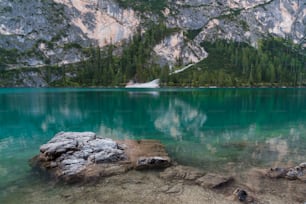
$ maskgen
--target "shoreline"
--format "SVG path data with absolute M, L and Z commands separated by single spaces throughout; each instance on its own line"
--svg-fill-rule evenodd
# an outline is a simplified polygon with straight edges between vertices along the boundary
M 23 193 L 15 195 L 15 193 L 9 194 L 3 199 L 4 203 L 20 203 L 20 202 L 36 204 L 41 203 L 59 203 L 63 204 L 74 203 L 81 204 L 86 203 L 90 204 L 99 203 L 113 203 L 117 204 L 126 203 L 126 204 L 133 203 L 139 204 L 144 203 L 158 203 L 165 204 L 169 203 L 178 204 L 184 203 L 189 204 L 195 204 L 199 203 L 204 204 L 219 203 L 217 204 L 251 203 L 266 204 L 264 203 L 277 204 L 304 204 L 306 201 L 305 183 L 297 180 L 273 179 L 263 177 L 264 169 L 253 168 L 238 175 L 233 175 L 233 181 L 217 188 L 213 188 L 194 182 L 193 179 L 197 176 L 197 172 L 202 170 L 188 166 L 175 165 L 164 170 L 148 170 L 142 171 L 132 170 L 123 174 L 99 178 L 98 180 L 76 184 L 70 184 L 56 183 L 43 177 L 37 178 L 34 184 L 30 183 L 31 188 L 25 184 L 17 190 Z M 253 198 L 252 202 L 240 202 L 233 193 L 238 188 L 246 190 L 248 196 Z M 205 176 L 212 173 L 205 172 Z M 224 177 L 229 175 L 220 175 Z M 11 186 L 9 189 L 15 188 Z
M 45 90 L 52 89 L 85 89 L 92 90 L 97 89 L 114 90 L 118 89 L 119 90 L 126 90 L 130 91 L 137 90 L 135 91 L 148 90 L 152 90 L 156 91 L 161 90 L 183 89 L 181 90 L 196 89 L 207 89 L 211 90 L 216 89 L 305 89 L 306 87 L 306 86 L 297 86 L 299 87 L 291 86 L 247 86 L 231 87 L 213 86 L 215 87 L 203 86 L 198 87 L 184 86 L 167 86 L 156 88 L 126 88 L 123 86 L 98 86 L 80 87 L 76 86 L 76 87 L 71 86 L 59 87 L 21 87 L 23 86 L 17 87 L 19 86 L 13 87 L 1 87 L 0 85 L 0 89 L 38 89 L 36 90 L 43 89 L 47 89 Z

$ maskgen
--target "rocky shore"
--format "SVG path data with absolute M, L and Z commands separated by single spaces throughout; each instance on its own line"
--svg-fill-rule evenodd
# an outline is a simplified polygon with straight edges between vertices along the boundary
M 254 203 L 262 204 L 271 203 L 306 203 L 306 198 L 305 184 L 306 166 L 305 162 L 293 167 L 274 167 L 270 169 L 264 169 L 254 168 L 238 174 L 218 174 L 204 171 L 192 167 L 179 165 L 171 160 L 162 144 L 153 140 L 128 140 L 118 141 L 97 137 L 93 132 L 60 132 L 47 143 L 40 147 L 40 154 L 31 159 L 30 164 L 33 168 L 51 175 L 54 181 L 76 182 L 83 185 L 77 186 L 63 185 L 59 196 L 48 198 L 50 202 L 71 203 L 169 203 Z M 83 181 L 95 181 L 95 185 L 84 185 Z M 44 200 L 27 200 L 32 203 L 38 203 Z

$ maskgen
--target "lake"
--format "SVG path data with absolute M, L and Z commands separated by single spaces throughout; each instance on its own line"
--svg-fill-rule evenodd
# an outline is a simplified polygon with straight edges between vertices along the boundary
M 171 158 L 181 164 L 194 166 L 209 171 L 241 171 L 255 166 L 266 167 L 281 164 L 296 164 L 305 161 L 306 149 L 306 89 L 252 89 L 246 88 L 236 89 L 230 88 L 218 89 L 167 89 L 145 90 L 121 89 L 54 89 L 6 88 L 0 90 L 0 203 L 20 203 L 20 198 L 32 192 L 26 187 L 47 188 L 45 184 L 33 174 L 27 161 L 39 152 L 39 147 L 48 141 L 57 133 L 61 131 L 92 131 L 101 136 L 116 139 L 153 139 L 160 140 L 165 146 Z

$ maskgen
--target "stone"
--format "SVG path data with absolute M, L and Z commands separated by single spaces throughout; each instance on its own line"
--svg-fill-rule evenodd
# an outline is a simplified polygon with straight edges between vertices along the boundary
M 301 163 L 300 165 L 295 167 L 295 169 L 298 173 L 297 175 L 297 179 L 302 180 L 300 181 L 306 182 L 306 163 Z
M 304 162 L 294 167 L 288 168 L 284 168 L 280 167 L 272 168 L 268 171 L 266 175 L 271 178 L 285 178 L 290 180 L 294 180 L 298 179 L 302 181 L 305 181 L 306 169 L 306 162 Z
M 146 169 L 159 168 L 163 168 L 167 167 L 171 165 L 171 162 L 169 158 L 165 157 L 141 157 L 137 160 L 136 165 L 136 169 L 140 170 L 141 169 Z
M 34 157 L 30 161 L 30 165 L 35 169 L 49 173 L 54 179 L 70 182 L 77 182 L 81 180 L 86 180 L 95 179 L 101 177 L 114 175 L 126 172 L 131 169 L 140 169 L 163 168 L 167 167 L 171 165 L 171 161 L 166 152 L 164 146 L 160 144 L 160 142 L 152 140 L 147 140 L 131 141 L 133 140 L 116 141 L 106 138 L 98 138 L 94 132 L 60 132 L 53 137 L 48 143 L 44 144 L 40 147 L 40 154 Z
M 288 171 L 286 168 L 277 167 L 275 168 L 270 168 L 266 175 L 271 178 L 284 178 L 286 175 Z
M 47 170 L 51 175 L 62 180 L 68 181 L 73 179 L 73 177 L 83 177 L 86 173 L 86 168 L 94 164 L 118 162 L 124 160 L 126 157 L 124 152 L 115 141 L 109 139 L 97 138 L 94 132 L 60 132 L 53 137 L 49 142 L 40 147 L 40 154 L 38 157 L 34 157 L 35 162 L 31 162 L 32 166 L 38 167 L 43 170 Z
M 245 201 L 248 195 L 246 191 L 241 189 L 237 188 L 234 192 L 233 194 L 236 195 L 236 196 L 238 200 L 243 202 L 244 201 Z
M 247 192 L 247 191 L 243 189 L 237 188 L 233 193 L 234 197 L 234 201 L 235 200 L 245 203 L 258 203 L 255 201 L 257 201 L 253 196 L 248 193 Z
M 306 182 L 306 162 L 304 162 L 294 167 L 288 168 L 284 168 L 280 167 L 272 168 L 268 171 L 266 175 L 271 178 L 285 178 L 291 180 L 297 180 L 297 179 L 303 182 Z
M 216 174 L 210 173 L 209 173 L 204 176 L 197 179 L 195 182 L 200 185 L 204 187 L 213 189 L 220 188 L 230 183 L 234 180 L 233 177 L 227 177 Z

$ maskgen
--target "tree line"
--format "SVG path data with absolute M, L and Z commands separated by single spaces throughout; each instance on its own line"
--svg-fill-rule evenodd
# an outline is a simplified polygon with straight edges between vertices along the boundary
M 306 86 L 306 55 L 305 50 L 289 41 L 281 38 L 268 38 L 268 39 L 259 40 L 257 49 L 245 43 L 222 40 L 217 40 L 213 42 L 206 41 L 201 44 L 209 54 L 208 57 L 199 63 L 191 69 L 172 77 L 168 83 L 171 85 L 188 86 L 207 86 L 211 85 L 222 86 Z

